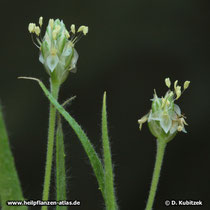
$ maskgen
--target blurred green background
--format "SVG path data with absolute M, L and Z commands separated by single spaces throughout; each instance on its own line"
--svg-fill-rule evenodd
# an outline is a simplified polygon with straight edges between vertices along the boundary
M 107 99 L 109 128 L 114 166 L 116 191 L 119 205 L 121 210 L 138 209 L 144 209 L 149 190 L 155 158 L 156 148 L 155 138 L 150 134 L 145 124 L 141 133 L 138 128 L 137 120 L 149 111 L 154 87 L 160 97 L 168 90 L 164 84 L 164 78 L 170 77 L 172 81 L 178 79 L 181 85 L 186 80 L 191 80 L 191 86 L 177 102 L 187 117 L 188 127 L 186 127 L 188 134 L 180 133 L 167 147 L 154 209 L 170 209 L 163 204 L 166 199 L 174 199 L 203 200 L 203 206 L 195 209 L 210 209 L 210 143 L 209 139 L 210 73 L 210 1 L 204 0 L 182 0 L 172 1 L 136 0 L 128 1 L 124 0 L 90 1 L 73 0 L 69 1 L 25 1 L 3 1 L 1 7 L 1 56 L 0 99 L 3 106 L 12 149 L 25 197 L 29 199 L 41 199 L 43 178 L 44 174 L 49 104 L 38 85 L 33 81 L 17 80 L 17 76 L 30 76 L 39 78 L 49 87 L 48 76 L 38 59 L 39 51 L 33 44 L 27 29 L 30 22 L 38 23 L 39 16 L 44 16 L 44 29 L 49 18 L 61 18 L 68 27 L 73 23 L 77 26 L 83 24 L 89 26 L 89 33 L 77 43 L 76 48 L 79 54 L 77 74 L 72 73 L 62 87 L 60 94 L 60 102 L 74 95 L 78 96 L 68 110 L 82 126 L 90 138 L 97 151 L 101 154 L 101 112 L 103 91 L 107 90 Z M 80 143 L 68 125 L 64 121 L 64 130 L 66 146 L 68 176 L 68 199 L 81 201 L 82 206 L 73 208 L 84 210 L 99 210 L 105 207 L 91 167 Z M 54 180 L 51 192 L 55 194 Z M 181 210 L 187 207 L 172 207 Z

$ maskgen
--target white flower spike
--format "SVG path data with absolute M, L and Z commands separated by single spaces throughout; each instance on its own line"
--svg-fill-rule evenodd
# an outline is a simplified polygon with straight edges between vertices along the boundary
M 39 27 L 35 23 L 31 23 L 28 25 L 28 29 L 32 36 L 32 41 L 33 41 L 36 46 L 40 49 L 40 55 L 39 60 L 44 66 L 48 74 L 52 77 L 57 79 L 60 83 L 60 84 L 64 82 L 68 75 L 70 71 L 76 72 L 76 65 L 78 58 L 78 54 L 74 46 L 79 40 L 82 36 L 88 33 L 88 26 L 80 26 L 77 32 L 76 32 L 74 23 L 71 26 L 71 31 L 67 31 L 67 30 L 62 20 L 56 19 L 50 19 L 47 27 L 46 32 L 43 38 L 41 36 L 41 30 L 43 23 L 43 17 L 39 17 Z M 35 39 L 33 37 L 34 35 Z
M 167 141 L 170 141 L 176 135 L 177 131 L 181 132 L 181 131 L 186 133 L 185 127 L 183 126 L 187 125 L 183 115 L 181 113 L 180 107 L 173 102 L 178 99 L 181 95 L 182 94 L 181 90 L 181 86 L 177 86 L 178 80 L 176 80 L 174 84 L 174 92 L 169 89 L 166 93 L 164 97 L 160 98 L 157 95 L 155 91 L 154 96 L 152 100 L 152 108 L 147 115 L 143 116 L 138 122 L 140 126 L 140 131 L 143 123 L 148 122 L 149 127 L 151 132 L 155 137 L 159 138 L 159 137 L 163 138 Z M 171 84 L 170 79 L 166 77 L 165 82 L 165 83 L 168 88 L 170 88 Z M 184 90 L 188 88 L 190 83 L 191 82 L 187 81 L 184 84 Z

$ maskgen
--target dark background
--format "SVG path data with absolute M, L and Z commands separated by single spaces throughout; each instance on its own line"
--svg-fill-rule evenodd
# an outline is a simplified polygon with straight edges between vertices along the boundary
M 164 84 L 164 78 L 170 77 L 172 81 L 178 79 L 181 85 L 186 79 L 191 81 L 190 87 L 178 101 L 182 111 L 187 117 L 189 125 L 186 129 L 188 134 L 180 133 L 167 147 L 154 209 L 194 209 L 193 207 L 164 207 L 164 201 L 174 199 L 202 200 L 204 206 L 195 209 L 210 209 L 210 142 L 209 135 L 210 97 L 209 93 L 210 83 L 210 53 L 210 1 L 204 0 L 179 0 L 173 1 L 135 0 L 129 1 L 125 0 L 59 1 L 4 1 L 1 5 L 1 37 L 0 42 L 1 56 L 0 97 L 3 107 L 12 149 L 25 197 L 29 199 L 41 199 L 45 162 L 47 136 L 49 104 L 38 85 L 33 81 L 17 80 L 17 76 L 30 76 L 39 78 L 49 87 L 48 76 L 38 59 L 39 53 L 37 48 L 33 44 L 27 29 L 29 22 L 38 23 L 39 16 L 44 16 L 44 29 L 49 18 L 61 18 L 68 27 L 74 22 L 77 26 L 83 24 L 89 26 L 89 34 L 77 43 L 76 48 L 79 54 L 77 74 L 70 74 L 68 79 L 62 87 L 60 94 L 60 102 L 74 95 L 78 96 L 68 110 L 82 126 L 91 140 L 99 154 L 101 155 L 101 109 L 103 92 L 107 90 L 107 101 L 110 139 L 112 148 L 112 156 L 114 164 L 116 192 L 120 209 L 124 210 L 145 208 L 153 170 L 156 150 L 155 138 L 151 134 L 145 124 L 141 133 L 138 128 L 137 120 L 149 111 L 154 87 L 160 96 L 164 94 L 167 89 Z M 104 203 L 91 167 L 79 141 L 67 123 L 63 121 L 67 157 L 68 181 L 68 199 L 81 201 L 82 206 L 70 208 L 85 210 L 99 210 L 104 208 Z M 51 194 L 55 194 L 54 181 Z

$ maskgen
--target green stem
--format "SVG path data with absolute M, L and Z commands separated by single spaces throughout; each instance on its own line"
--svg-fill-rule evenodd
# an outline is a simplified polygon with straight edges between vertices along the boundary
M 106 209 L 109 210 L 115 210 L 117 207 L 115 199 L 114 188 L 114 182 L 113 173 L 110 147 L 108 134 L 107 121 L 106 102 L 106 93 L 105 91 L 103 100 L 102 117 L 102 137 L 103 147 L 104 159 L 105 177 L 104 176 L 105 182 L 105 197 Z
M 66 179 L 65 162 L 65 157 L 64 142 L 62 126 L 61 121 L 61 117 L 58 113 L 57 127 L 56 138 L 56 199 L 57 201 L 66 200 Z M 56 210 L 67 210 L 67 206 L 56 206 Z
M 52 167 L 53 155 L 54 141 L 55 131 L 56 113 L 56 107 L 55 109 L 54 105 L 50 104 L 50 109 L 49 124 L 48 137 L 47 154 L 46 159 L 45 174 L 44 181 L 43 196 L 42 200 L 48 200 L 49 196 L 50 186 L 51 175 Z M 57 100 L 58 96 L 59 88 L 59 83 L 58 83 L 51 79 L 50 81 L 51 83 L 51 93 L 53 97 Z M 43 206 L 42 209 L 43 210 L 47 210 L 47 206 Z
M 160 175 L 161 168 L 163 160 L 165 149 L 167 144 L 164 139 L 157 139 L 157 149 L 156 160 L 154 169 L 153 174 L 151 186 L 149 194 L 149 196 L 146 207 L 146 210 L 151 210 L 153 205 L 155 196 L 157 189 L 159 179 Z

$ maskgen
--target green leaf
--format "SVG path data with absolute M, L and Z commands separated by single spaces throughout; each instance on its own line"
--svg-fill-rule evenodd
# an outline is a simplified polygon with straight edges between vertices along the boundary
M 115 210 L 117 209 L 116 198 L 115 200 L 114 183 L 113 172 L 111 156 L 111 151 L 109 141 L 108 131 L 107 120 L 106 101 L 106 92 L 104 92 L 103 102 L 102 113 L 102 135 L 103 149 L 104 163 L 105 175 L 104 179 L 105 183 L 105 198 L 106 209 L 109 210 Z
M 95 150 L 87 136 L 80 126 L 75 120 L 73 117 L 71 117 L 69 113 L 65 111 L 65 110 L 54 98 L 47 89 L 43 83 L 39 80 L 35 78 L 27 77 L 19 77 L 19 79 L 29 79 L 37 81 L 42 89 L 46 96 L 50 101 L 56 108 L 58 111 L 66 120 L 75 132 L 79 139 L 89 159 L 94 172 L 96 176 L 98 182 L 99 188 L 101 191 L 104 198 L 105 200 L 104 187 L 104 171 L 103 166 Z
M 59 114 L 57 122 L 56 141 L 56 200 L 58 201 L 67 200 L 66 197 L 66 178 L 65 163 L 65 159 L 64 142 L 63 133 L 61 119 Z M 67 210 L 67 206 L 56 206 L 56 210 Z
M 14 160 L 10 147 L 7 133 L 4 121 L 2 111 L 0 106 L 0 200 L 1 206 L 3 210 L 12 210 L 17 208 L 17 206 L 7 206 L 6 201 L 11 200 L 24 200 L 21 188 L 20 183 L 17 172 L 16 171 Z M 22 210 L 26 210 L 28 208 L 25 206 L 20 206 L 18 209 Z

